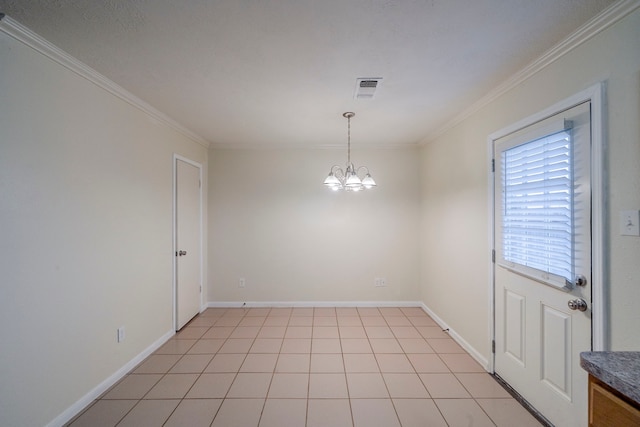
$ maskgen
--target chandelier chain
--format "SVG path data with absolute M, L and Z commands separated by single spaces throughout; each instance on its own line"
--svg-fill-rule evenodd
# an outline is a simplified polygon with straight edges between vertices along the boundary
M 351 130 L 350 125 L 351 115 L 347 115 L 348 125 L 348 160 L 347 165 L 349 165 L 351 164 L 350 157 L 350 138 Z

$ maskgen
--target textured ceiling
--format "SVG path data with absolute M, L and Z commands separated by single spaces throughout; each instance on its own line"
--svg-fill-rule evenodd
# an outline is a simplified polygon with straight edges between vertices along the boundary
M 213 146 L 254 147 L 308 147 L 345 145 L 346 125 L 343 111 L 357 112 L 351 124 L 354 147 L 409 145 L 419 143 L 477 100 L 545 52 L 614 1 L 608 0 L 183 0 L 0 0 L 0 10 L 209 141 Z M 353 96 L 357 77 L 384 77 L 374 100 L 355 100 Z

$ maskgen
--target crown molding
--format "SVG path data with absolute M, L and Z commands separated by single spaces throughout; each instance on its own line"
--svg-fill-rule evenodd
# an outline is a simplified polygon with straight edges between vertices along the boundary
M 0 13 L 0 31 L 26 45 L 64 67 L 143 112 L 159 122 L 168 126 L 182 135 L 206 148 L 209 148 L 209 142 L 150 105 L 88 66 L 62 50 L 8 16 Z
M 444 125 L 420 141 L 420 145 L 424 146 L 453 128 L 472 115 L 501 96 L 519 85 L 554 62 L 571 52 L 579 46 L 626 17 L 640 7 L 640 0 L 620 0 L 607 8 L 580 27 L 565 39 L 546 52 L 537 59 L 505 81 Z

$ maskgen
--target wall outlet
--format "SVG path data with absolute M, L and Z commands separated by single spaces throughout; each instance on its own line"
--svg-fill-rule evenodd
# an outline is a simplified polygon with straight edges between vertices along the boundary
M 117 328 L 117 342 L 120 343 L 124 341 L 125 339 L 125 328 L 124 326 Z
M 239 288 L 245 288 L 246 284 L 246 279 L 244 278 L 240 278 L 239 281 L 239 285 L 238 283 Z
M 375 278 L 374 281 L 374 286 L 377 287 L 385 287 L 386 285 L 386 279 L 384 278 Z
M 636 210 L 630 210 L 626 211 L 620 211 L 620 234 L 628 236 L 640 236 L 640 211 Z

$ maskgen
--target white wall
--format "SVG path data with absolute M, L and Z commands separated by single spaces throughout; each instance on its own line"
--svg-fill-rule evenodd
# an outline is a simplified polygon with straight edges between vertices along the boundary
M 174 152 L 206 164 L 207 150 L 139 110 L 0 31 L 0 270 L 2 274 L 0 293 L 0 426 L 42 426 L 52 421 L 172 329 L 172 156 Z M 116 328 L 126 326 L 126 342 L 116 343 Z
M 600 81 L 605 81 L 607 88 L 608 158 L 606 168 L 606 216 L 611 219 L 606 228 L 606 260 L 609 272 L 608 287 L 610 322 L 607 338 L 613 350 L 637 350 L 640 345 L 640 312 L 637 308 L 640 294 L 640 238 L 619 236 L 618 213 L 624 209 L 640 209 L 640 19 L 640 10 L 635 12 L 580 46 L 472 115 L 449 131 L 424 146 L 421 162 L 422 184 L 422 232 L 423 250 L 420 261 L 422 265 L 421 295 L 424 302 L 488 360 L 490 352 L 489 341 L 489 279 L 488 156 L 487 135 L 548 107 Z
M 354 149 L 351 155 L 357 165 L 367 165 L 379 185 L 375 190 L 358 193 L 333 192 L 321 185 L 332 165 L 346 161 L 346 150 L 309 150 L 277 149 L 273 150 L 211 150 L 209 181 L 209 301 L 215 303 L 227 302 L 368 301 L 418 301 L 419 259 L 419 179 L 417 149 L 383 150 Z M 377 289 L 373 286 L 375 277 L 387 278 L 387 287 Z M 246 278 L 246 288 L 240 289 L 237 284 L 240 277 Z
M 423 301 L 485 357 L 489 357 L 488 210 L 487 135 L 602 80 L 606 82 L 608 94 L 607 215 L 613 220 L 608 224 L 607 243 L 611 327 L 609 337 L 613 350 L 639 348 L 640 313 L 635 306 L 640 299 L 640 238 L 618 236 L 617 213 L 623 209 L 640 209 L 640 12 L 636 12 L 502 96 L 420 150 L 353 150 L 356 163 L 368 165 L 380 185 L 374 192 L 358 194 L 330 193 L 321 184 L 331 164 L 344 162 L 344 150 L 207 150 L 177 132 L 0 31 L 0 266 L 0 321 L 5 326 L 0 333 L 0 425 L 41 426 L 51 421 L 172 329 L 171 161 L 174 152 L 206 165 L 210 155 L 207 300 L 215 303 L 250 301 Z M 118 326 L 127 326 L 127 340 L 117 345 L 115 337 Z M 373 277 L 386 277 L 388 287 L 373 288 Z M 238 277 L 246 277 L 246 289 L 238 289 Z

